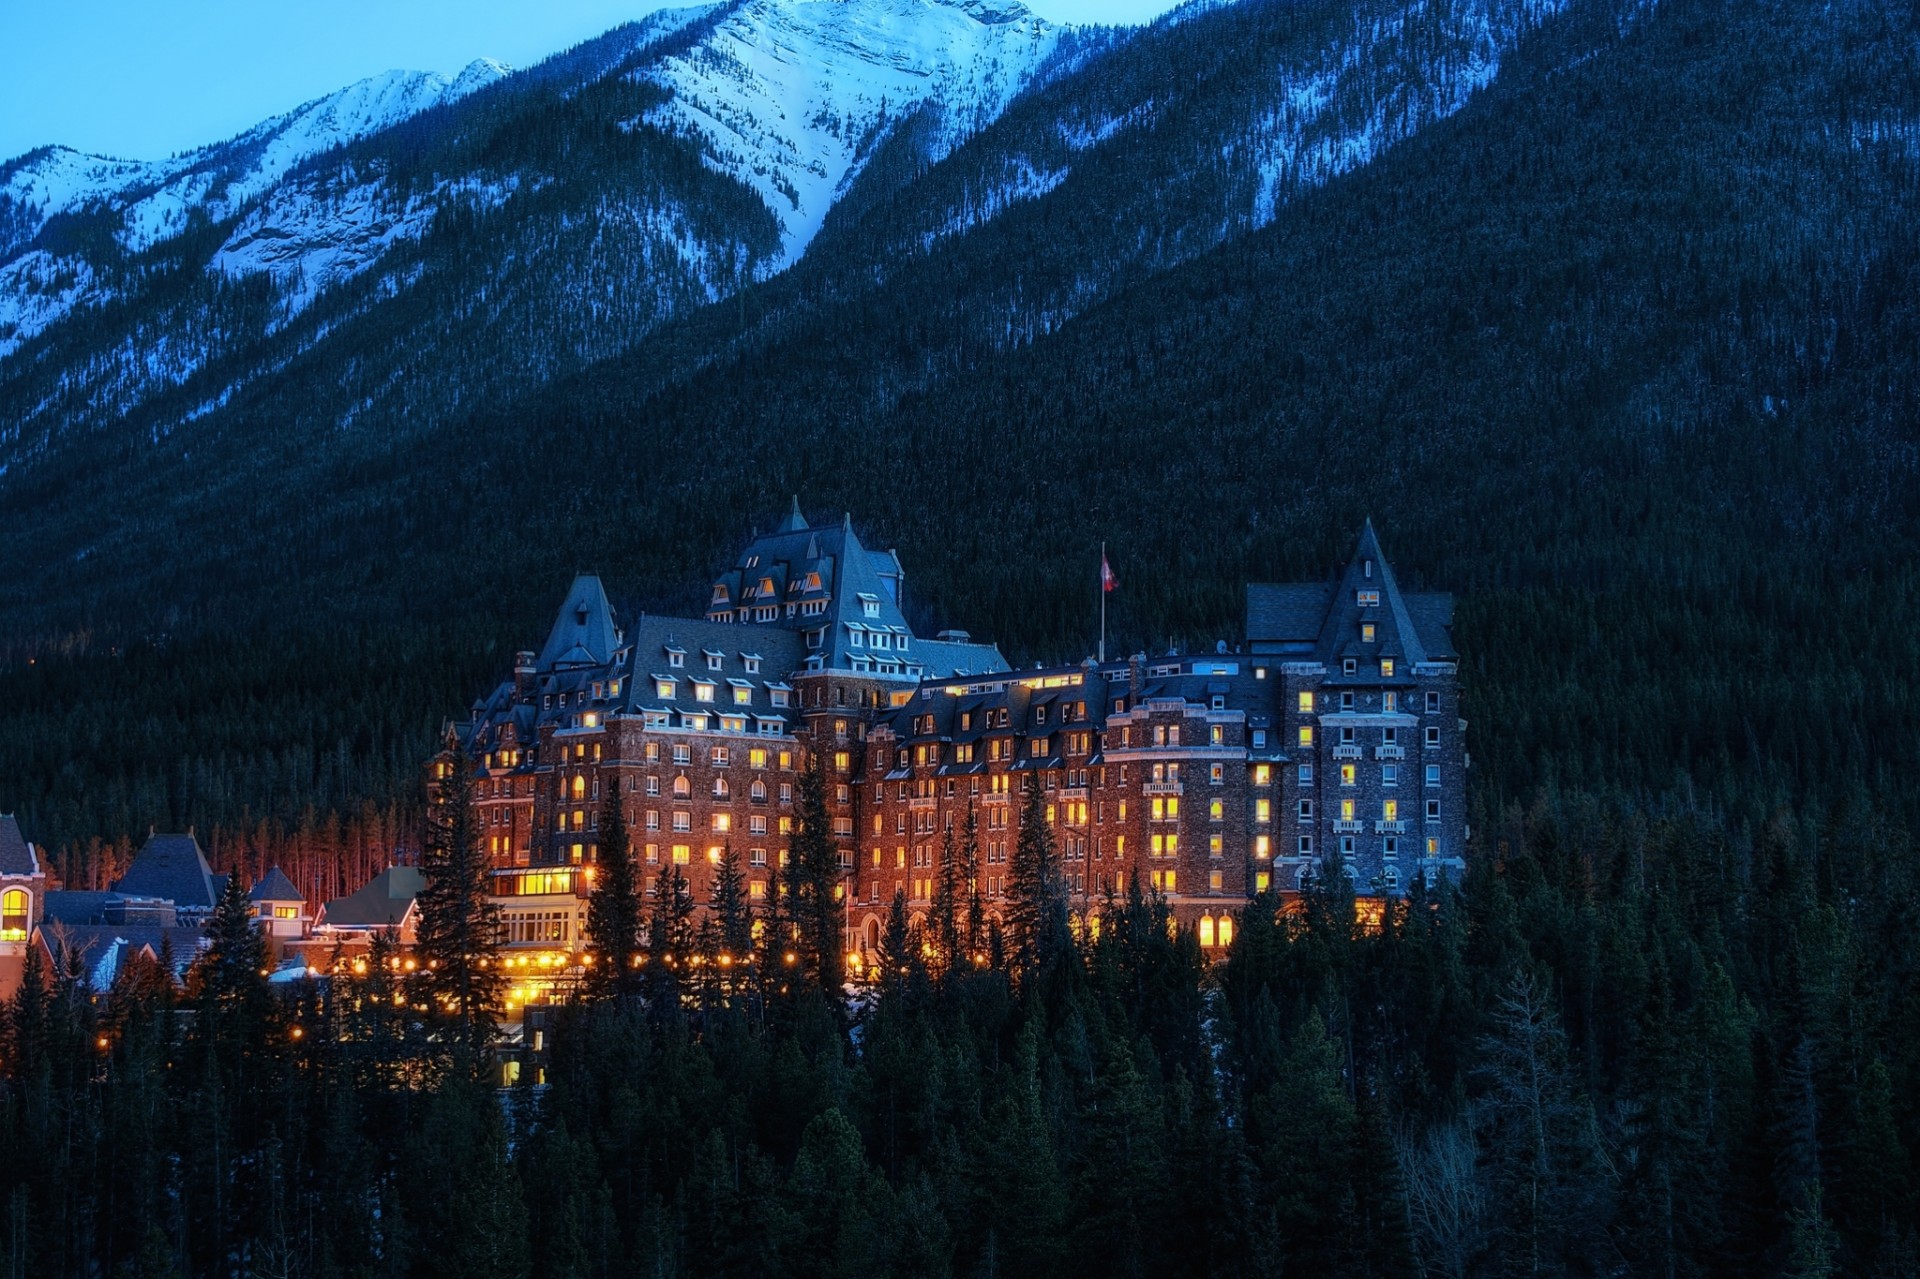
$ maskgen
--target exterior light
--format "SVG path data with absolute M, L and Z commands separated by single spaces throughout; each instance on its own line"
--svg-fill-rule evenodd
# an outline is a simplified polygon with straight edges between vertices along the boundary
M 110 1041 L 107 1035 L 102 1035 L 97 1038 L 96 1043 L 97 1048 L 104 1050 L 110 1048 Z
M 784 962 L 789 965 L 795 964 L 797 960 L 796 953 L 789 951 L 784 954 Z
M 291 1038 L 298 1041 L 304 1037 L 304 1029 L 296 1025 L 291 1029 L 290 1034 Z

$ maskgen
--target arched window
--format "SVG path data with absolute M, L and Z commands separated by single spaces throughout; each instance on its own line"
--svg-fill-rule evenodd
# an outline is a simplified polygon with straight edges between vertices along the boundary
M 25 890 L 14 888 L 0 894 L 0 941 L 22 941 L 26 939 L 28 925 L 29 895 Z
M 1233 944 L 1234 930 L 1234 923 L 1231 916 L 1224 916 L 1218 921 L 1217 937 L 1218 945 L 1223 948 L 1229 947 Z
M 586 783 L 584 775 L 576 775 L 572 780 L 572 797 L 577 800 L 584 798 L 586 791 Z
M 1198 924 L 1200 945 L 1204 948 L 1212 948 L 1215 944 L 1215 922 L 1211 916 L 1202 916 Z
M 715 798 L 724 799 L 728 798 L 730 794 L 729 780 L 724 776 L 716 776 L 713 781 L 713 794 Z
M 673 796 L 677 798 L 689 798 L 691 792 L 689 779 L 684 775 L 680 775 L 673 778 L 672 790 Z

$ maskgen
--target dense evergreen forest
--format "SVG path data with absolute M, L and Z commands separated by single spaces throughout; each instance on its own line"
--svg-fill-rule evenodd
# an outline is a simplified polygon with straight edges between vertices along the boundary
M 152 824 L 199 826 L 224 864 L 422 840 L 418 769 L 438 729 L 540 635 L 575 568 L 602 571 L 625 608 L 697 609 L 705 575 L 796 491 L 900 548 L 917 608 L 1031 660 L 1088 648 L 1100 540 L 1123 577 L 1112 620 L 1134 648 L 1235 637 L 1243 582 L 1320 576 L 1370 512 L 1405 583 L 1457 593 L 1476 838 L 1466 882 L 1362 932 L 1342 900 L 1252 904 L 1228 961 L 1209 971 L 1147 901 L 1117 903 L 1099 938 L 1061 939 L 1041 908 L 973 965 L 943 939 L 892 938 L 894 960 L 850 1010 L 770 949 L 739 979 L 663 962 L 742 949 L 655 918 L 646 981 L 586 1003 L 554 1031 L 548 1090 L 496 1104 L 441 1021 L 391 1012 L 393 991 L 275 1007 L 220 950 L 183 995 L 135 974 L 99 1009 L 65 985 L 10 1012 L 1 1251 L 9 1275 L 1412 1274 L 1907 1275 L 1920 1270 L 1920 889 L 1916 868 L 1920 332 L 1918 13 L 1909 5 L 1667 0 L 1646 8 L 1576 4 L 1527 40 L 1464 110 L 1292 203 L 1282 217 L 1056 317 L 1056 282 L 1114 244 L 1098 199 L 1026 202 L 980 233 L 892 264 L 885 290 L 829 287 L 859 228 L 830 229 L 818 259 L 529 398 L 436 422 L 421 437 L 227 472 L 231 438 L 153 466 L 170 484 L 208 468 L 192 502 L 115 510 L 153 554 L 112 581 L 76 560 L 72 600 L 13 599 L 0 692 L 0 801 L 84 883 Z M 907 231 L 917 223 L 880 199 L 859 215 Z M 85 491 L 77 462 L 49 500 Z

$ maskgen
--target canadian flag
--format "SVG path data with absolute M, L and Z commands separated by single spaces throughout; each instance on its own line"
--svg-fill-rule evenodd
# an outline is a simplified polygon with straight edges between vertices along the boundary
M 1118 578 L 1111 568 L 1103 549 L 1101 571 L 1101 584 L 1104 592 L 1111 592 L 1118 587 Z

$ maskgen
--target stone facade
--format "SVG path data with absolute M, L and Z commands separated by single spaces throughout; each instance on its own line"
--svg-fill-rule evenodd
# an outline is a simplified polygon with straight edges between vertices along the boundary
M 977 821 L 982 888 L 991 912 L 1003 910 L 1025 779 L 1039 776 L 1075 912 L 1082 920 L 1132 883 L 1160 894 L 1209 947 L 1228 944 L 1239 907 L 1262 890 L 1289 894 L 1336 866 L 1363 896 L 1389 896 L 1463 866 L 1465 754 L 1448 596 L 1402 594 L 1369 525 L 1344 571 L 1328 583 L 1249 588 L 1247 636 L 1236 648 L 1012 672 L 996 650 L 952 631 L 928 641 L 911 634 L 899 607 L 905 576 L 894 554 L 867 552 L 847 524 L 810 526 L 797 510 L 779 530 L 755 540 L 716 582 L 705 619 L 642 617 L 620 628 L 596 578 L 577 579 L 543 650 L 518 655 L 512 678 L 476 705 L 436 767 L 471 766 L 510 947 L 577 951 L 594 874 L 603 787 L 619 786 L 642 876 L 676 865 L 704 904 L 722 849 L 736 852 L 755 904 L 763 907 L 791 842 L 800 772 L 820 757 L 845 881 L 849 945 L 873 948 L 896 892 L 920 915 L 932 900 L 948 827 Z

